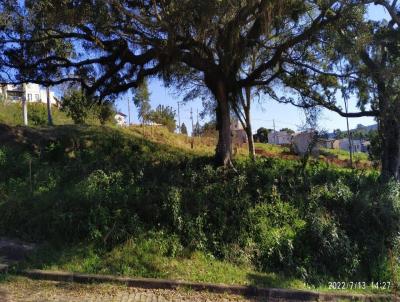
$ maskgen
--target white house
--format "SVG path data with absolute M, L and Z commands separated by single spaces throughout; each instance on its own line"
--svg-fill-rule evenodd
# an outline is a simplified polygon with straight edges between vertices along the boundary
M 23 84 L 17 85 L 5 84 L 1 85 L 1 93 L 4 99 L 8 101 L 15 102 L 22 101 L 23 97 L 29 102 L 46 103 L 47 101 L 47 96 L 46 89 L 38 84 L 30 83 L 25 84 L 27 85 L 21 85 Z M 54 92 L 50 90 L 50 100 L 51 104 L 56 105 L 58 100 L 55 98 Z
M 291 144 L 292 140 L 292 134 L 286 131 L 272 131 L 268 132 L 268 143 L 272 144 L 281 145 L 287 145 Z
M 127 117 L 124 113 L 120 112 L 116 112 L 115 116 L 114 117 L 115 120 L 118 126 L 126 126 L 126 117 Z

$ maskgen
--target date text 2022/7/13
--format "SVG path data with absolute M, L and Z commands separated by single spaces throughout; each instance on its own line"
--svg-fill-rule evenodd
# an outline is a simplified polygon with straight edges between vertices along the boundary
M 368 287 L 372 289 L 377 289 L 386 290 L 391 288 L 391 282 L 387 281 L 373 281 L 369 282 L 359 281 L 339 281 L 335 282 L 329 282 L 328 285 L 328 289 L 343 290 L 361 289 L 365 289 Z

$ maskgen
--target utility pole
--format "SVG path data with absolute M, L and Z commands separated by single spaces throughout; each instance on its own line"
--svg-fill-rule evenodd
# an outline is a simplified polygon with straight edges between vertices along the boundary
M 351 134 L 349 126 L 349 120 L 348 116 L 346 116 L 347 130 L 349 144 L 350 162 L 350 167 L 353 168 L 353 150 Z M 344 96 L 345 110 L 347 115 L 348 111 L 348 105 L 347 98 L 348 97 Z
M 129 97 L 127 98 L 128 104 L 128 126 L 130 126 L 131 122 L 130 117 L 131 119 L 130 106 L 130 101 Z
M 28 112 L 27 101 L 26 90 L 27 85 L 24 83 L 23 85 L 22 83 L 22 87 L 23 93 L 22 100 L 23 118 L 23 122 L 25 126 L 28 126 Z
M 200 136 L 199 132 L 197 128 L 199 125 L 199 118 L 198 107 L 197 109 L 197 120 L 196 124 L 197 136 Z
M 274 144 L 277 144 L 277 135 L 275 127 L 275 121 L 273 118 L 273 122 L 274 136 Z
M 179 133 L 181 133 L 181 129 L 180 114 L 180 101 L 177 102 L 178 106 L 178 129 Z
M 192 134 L 191 145 L 192 150 L 194 146 L 194 130 L 193 115 L 192 109 L 191 107 L 190 113 L 190 117 L 192 125 Z

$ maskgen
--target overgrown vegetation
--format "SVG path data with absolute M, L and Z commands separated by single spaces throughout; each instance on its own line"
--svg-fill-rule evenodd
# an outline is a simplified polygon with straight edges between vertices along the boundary
M 30 263 L 46 267 L 59 267 L 90 272 L 118 273 L 137 276 L 186 278 L 201 281 L 218 281 L 220 271 L 231 272 L 232 278 L 221 277 L 220 281 L 238 283 L 267 284 L 262 274 L 250 279 L 251 272 L 256 271 L 297 278 L 312 284 L 321 284 L 329 280 L 391 280 L 393 275 L 389 265 L 389 250 L 395 242 L 398 231 L 400 212 L 399 188 L 397 184 L 380 185 L 377 172 L 335 168 L 321 162 L 311 162 L 303 172 L 298 161 L 259 158 L 256 162 L 236 160 L 237 172 L 213 168 L 212 163 L 212 149 L 188 152 L 176 142 L 186 137 L 161 132 L 148 138 L 141 136 L 141 128 L 119 130 L 103 127 L 64 126 L 37 131 L 41 139 L 26 139 L 27 143 L 4 141 L 0 153 L 0 213 L 0 234 L 19 237 L 59 246 L 68 253 L 66 246 L 85 246 L 84 257 L 72 249 L 76 256 L 65 256 L 55 253 L 57 259 L 41 255 Z M 215 271 L 205 265 L 215 260 Z M 190 269 L 191 264 L 201 272 Z
M 115 113 L 115 110 L 111 101 L 107 101 L 100 103 L 92 98 L 88 97 L 81 91 L 73 89 L 66 93 L 62 99 L 62 104 L 61 111 L 65 112 L 66 115 L 72 119 L 75 124 L 93 123 L 93 120 L 98 121 L 103 125 L 107 122 L 111 122 Z

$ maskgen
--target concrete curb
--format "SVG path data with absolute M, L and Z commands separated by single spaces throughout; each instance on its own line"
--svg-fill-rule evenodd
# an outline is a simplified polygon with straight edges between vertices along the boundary
M 267 301 L 360 301 L 371 302 L 396 301 L 400 302 L 400 298 L 387 295 L 370 295 L 348 294 L 321 293 L 309 291 L 282 289 L 268 288 L 261 288 L 249 286 L 234 286 L 218 284 L 189 282 L 183 281 L 143 278 L 132 278 L 104 275 L 84 274 L 64 272 L 37 270 L 25 270 L 19 273 L 29 278 L 34 279 L 55 281 L 85 283 L 113 283 L 123 285 L 130 287 L 134 287 L 150 289 L 168 289 L 187 288 L 198 291 L 206 291 L 216 293 L 225 293 L 246 296 L 254 296 L 267 297 Z

